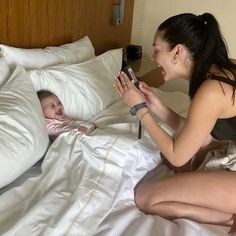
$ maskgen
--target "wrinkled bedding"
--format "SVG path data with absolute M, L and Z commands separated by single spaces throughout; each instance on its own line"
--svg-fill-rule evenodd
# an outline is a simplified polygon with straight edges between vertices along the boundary
M 89 136 L 70 133 L 66 133 L 58 137 L 50 148 L 42 164 L 42 174 L 25 182 L 19 187 L 14 188 L 0 196 L 0 235 L 35 235 L 93 235 L 97 227 L 113 207 L 122 192 L 123 187 L 127 184 L 126 179 L 131 176 L 135 184 L 148 170 L 158 164 L 160 160 L 158 151 L 150 143 L 145 144 L 145 138 L 141 142 L 136 140 L 135 136 L 108 135 L 102 131 L 97 130 L 95 136 Z M 136 168 L 140 170 L 137 176 L 134 175 Z
M 129 236 L 151 236 L 155 235 L 160 236 L 196 236 L 203 235 L 216 236 L 227 235 L 227 228 L 201 224 L 189 220 L 183 219 L 172 221 L 156 216 L 146 215 L 138 210 L 134 203 L 134 187 L 147 173 L 149 178 L 159 178 L 165 175 L 174 174 L 162 164 L 159 151 L 144 130 L 141 140 L 137 139 L 138 123 L 128 112 L 128 108 L 123 105 L 122 101 L 118 101 L 102 113 L 95 116 L 92 121 L 96 122 L 98 128 L 89 136 L 71 132 L 61 134 L 52 144 L 49 148 L 41 166 L 41 171 L 36 166 L 37 174 L 33 175 L 7 188 L 0 196 L 0 235 L 19 236 L 32 235 L 37 236 L 66 235 L 87 236 L 91 235 L 104 236 L 122 235 Z M 168 99 L 175 102 L 174 106 L 177 112 L 186 114 L 187 110 L 185 96 L 179 94 L 179 100 L 175 99 L 169 94 Z M 167 93 L 160 92 L 163 98 Z M 161 124 L 164 129 L 169 129 L 165 125 Z M 177 100 L 181 105 L 177 107 Z M 185 101 L 185 107 L 181 101 Z

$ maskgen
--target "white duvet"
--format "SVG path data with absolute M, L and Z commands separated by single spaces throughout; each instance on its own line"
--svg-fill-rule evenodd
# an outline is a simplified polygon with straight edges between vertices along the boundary
M 73 133 L 65 133 L 59 136 L 50 147 L 42 164 L 42 173 L 36 177 L 29 179 L 19 186 L 11 189 L 0 195 L 0 235 L 19 236 L 37 236 L 66 235 L 87 236 L 91 235 L 104 236 L 117 236 L 121 235 L 132 236 L 155 236 L 188 236 L 207 235 L 212 236 L 227 235 L 227 229 L 201 224 L 188 220 L 180 219 L 173 222 L 157 216 L 146 215 L 138 210 L 134 203 L 134 195 L 133 190 L 135 186 L 147 172 L 158 166 L 153 173 L 156 178 L 171 173 L 161 162 L 159 152 L 148 136 L 144 133 L 141 140 L 137 140 L 137 122 L 128 114 L 121 101 L 120 101 L 94 118 L 99 128 L 90 136 Z
M 93 136 L 80 135 L 71 133 L 65 133 L 59 136 L 50 148 L 42 165 L 42 174 L 35 178 L 26 181 L 21 187 L 15 188 L 0 196 L 0 231 L 1 235 L 88 235 L 93 235 L 97 227 L 113 207 L 125 187 L 129 184 L 130 190 L 132 192 L 132 186 L 151 168 L 158 164 L 159 158 L 159 154 L 153 146 L 145 142 L 146 138 L 138 142 L 134 136 L 113 135 L 97 130 Z M 125 180 L 133 178 L 133 183 L 130 183 Z

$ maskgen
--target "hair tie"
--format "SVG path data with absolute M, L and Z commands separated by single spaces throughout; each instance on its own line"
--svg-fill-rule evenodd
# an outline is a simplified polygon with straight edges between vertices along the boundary
M 204 19 L 203 15 L 198 15 L 198 16 L 201 20 L 202 22 L 203 20 L 204 25 L 207 25 L 207 21 Z

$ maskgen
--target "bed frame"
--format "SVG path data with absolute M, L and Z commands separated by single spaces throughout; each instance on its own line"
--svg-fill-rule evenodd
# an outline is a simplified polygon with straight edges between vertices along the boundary
M 125 47 L 130 43 L 132 23 L 134 0 L 125 0 L 124 19 L 123 24 L 116 26 L 112 24 L 112 6 L 118 1 L 114 0 L 0 0 L 0 43 L 23 48 L 33 48 L 49 46 L 56 46 L 74 41 L 86 35 L 88 35 L 94 45 L 97 55 L 107 50 L 119 47 Z

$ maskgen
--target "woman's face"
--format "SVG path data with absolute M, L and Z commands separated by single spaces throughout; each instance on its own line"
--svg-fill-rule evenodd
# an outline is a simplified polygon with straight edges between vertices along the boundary
M 153 58 L 162 69 L 162 74 L 165 81 L 178 78 L 188 79 L 189 75 L 189 71 L 187 68 L 186 63 L 183 63 L 184 61 L 186 62 L 187 60 L 186 54 L 186 50 L 182 45 L 178 45 L 176 46 L 172 49 L 170 49 L 167 42 L 162 39 L 161 34 L 162 33 L 157 33 L 154 40 L 154 45 L 153 43 L 154 49 Z

